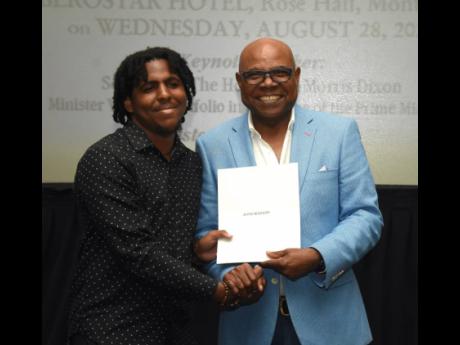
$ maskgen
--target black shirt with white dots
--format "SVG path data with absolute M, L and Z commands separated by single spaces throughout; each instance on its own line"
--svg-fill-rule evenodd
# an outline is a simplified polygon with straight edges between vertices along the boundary
M 184 329 L 184 310 L 187 301 L 211 299 L 218 282 L 191 267 L 192 245 L 200 202 L 201 180 L 201 163 L 197 154 L 188 149 L 176 138 L 170 162 L 166 160 L 151 142 L 141 128 L 129 121 L 124 127 L 105 137 L 90 147 L 79 162 L 75 179 L 75 190 L 81 215 L 87 220 L 79 253 L 79 262 L 72 288 L 69 337 L 78 332 L 98 344 L 130 345 L 183 344 L 193 343 Z

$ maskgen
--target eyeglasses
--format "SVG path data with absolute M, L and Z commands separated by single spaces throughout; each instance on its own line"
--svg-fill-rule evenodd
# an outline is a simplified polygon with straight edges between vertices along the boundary
M 281 83 L 288 81 L 291 77 L 293 70 L 290 68 L 283 67 L 279 67 L 267 71 L 263 70 L 250 70 L 242 73 L 242 77 L 248 84 L 255 85 L 260 83 L 265 80 L 268 75 L 274 82 Z

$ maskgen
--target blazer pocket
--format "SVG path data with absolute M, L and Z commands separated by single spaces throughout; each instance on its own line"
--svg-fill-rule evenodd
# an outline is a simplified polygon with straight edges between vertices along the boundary
M 331 169 L 326 171 L 320 172 L 316 172 L 307 174 L 306 178 L 310 180 L 323 179 L 333 178 L 337 178 L 338 174 L 338 169 Z

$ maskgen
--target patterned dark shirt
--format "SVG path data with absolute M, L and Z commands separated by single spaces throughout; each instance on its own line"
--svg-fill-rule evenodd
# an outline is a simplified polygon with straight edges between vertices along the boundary
M 216 287 L 217 282 L 192 267 L 192 242 L 197 220 L 201 187 L 201 163 L 199 157 L 187 148 L 176 138 L 171 160 L 167 161 L 154 146 L 141 129 L 130 121 L 124 127 L 105 137 L 90 147 L 79 162 L 75 179 L 75 188 L 81 215 L 87 220 L 79 255 L 79 263 L 72 289 L 69 336 L 79 332 L 98 344 L 130 345 L 185 344 L 193 343 L 184 329 L 186 301 L 210 299 Z

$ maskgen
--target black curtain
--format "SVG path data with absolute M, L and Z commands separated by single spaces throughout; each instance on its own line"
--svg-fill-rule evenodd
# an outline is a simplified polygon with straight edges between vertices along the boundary
M 380 242 L 367 256 L 354 267 L 359 281 L 374 339 L 371 345 L 418 345 L 417 275 L 418 253 L 418 188 L 414 186 L 378 186 L 379 203 L 385 223 Z M 68 300 L 71 281 L 76 265 L 81 229 L 71 184 L 44 184 L 42 199 L 42 339 L 42 345 L 64 345 L 67 328 Z M 192 322 L 195 333 L 202 345 L 216 344 L 218 319 L 216 307 L 211 303 L 195 305 Z
M 60 187 L 46 187 L 43 189 L 42 208 L 42 324 L 42 345 L 64 345 L 67 325 L 68 299 L 72 277 L 76 265 L 81 229 L 78 218 L 78 214 L 74 200 L 72 188 Z

